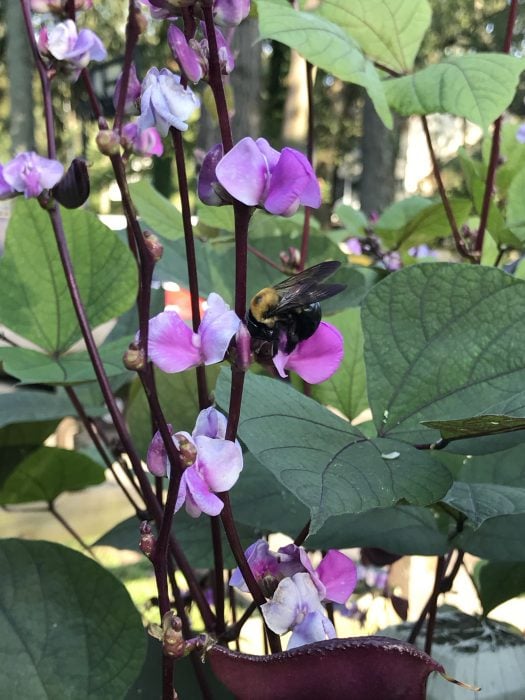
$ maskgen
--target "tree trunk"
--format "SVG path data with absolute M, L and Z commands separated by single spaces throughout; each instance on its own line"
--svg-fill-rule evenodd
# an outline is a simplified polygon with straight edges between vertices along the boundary
M 304 59 L 294 50 L 291 51 L 290 66 L 287 78 L 287 93 L 285 105 L 282 138 L 284 145 L 303 145 L 306 141 L 308 130 L 308 99 L 307 86 L 306 63 Z
M 8 79 L 10 88 L 10 127 L 11 149 L 13 154 L 20 151 L 35 150 L 34 139 L 33 92 L 32 90 L 33 61 L 27 37 L 20 3 L 15 0 L 7 0 L 5 7 L 5 19 L 7 31 L 7 43 L 6 58 Z

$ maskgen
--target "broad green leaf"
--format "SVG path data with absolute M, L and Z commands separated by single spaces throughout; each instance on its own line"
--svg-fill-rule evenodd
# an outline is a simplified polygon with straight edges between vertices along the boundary
M 375 231 L 380 237 L 386 246 L 397 249 L 431 242 L 437 238 L 449 236 L 452 231 L 444 208 L 441 202 L 434 203 L 419 197 L 414 197 L 407 200 L 395 203 L 387 209 L 376 224 Z M 468 217 L 472 206 L 469 200 L 463 199 L 450 199 L 450 205 L 458 226 L 462 225 Z
M 385 96 L 384 89 L 377 71 L 372 62 L 365 58 L 358 45 L 339 25 L 311 12 L 296 11 L 283 3 L 270 0 L 258 0 L 259 29 L 262 37 L 276 40 L 295 49 L 308 61 L 344 81 L 360 85 L 366 89 L 378 114 L 388 128 L 392 127 L 392 118 Z
M 498 484 L 516 487 L 521 489 L 525 488 L 525 457 L 522 443 L 510 449 L 494 454 L 486 454 L 466 457 L 457 475 L 458 480 L 469 483 L 477 483 Z
M 399 505 L 389 508 L 379 508 L 355 515 L 346 515 L 330 518 L 315 535 L 307 538 L 306 547 L 317 549 L 364 547 L 378 547 L 394 554 L 427 556 L 444 554 L 448 550 L 449 546 L 446 534 L 439 529 L 437 520 L 430 509 L 416 506 Z
M 94 381 L 96 378 L 91 361 L 87 352 L 75 352 L 56 356 L 25 348 L 0 347 L 0 358 L 4 371 L 26 384 L 71 384 Z M 110 377 L 118 376 L 127 373 L 122 361 L 122 357 L 133 337 L 119 339 L 103 345 L 100 349 L 100 353 L 106 373 Z
M 335 208 L 334 212 L 346 229 L 340 233 L 344 233 L 344 237 L 346 238 L 350 236 L 361 236 L 365 235 L 365 229 L 368 224 L 368 219 L 362 212 L 349 205 L 340 204 Z
M 379 434 L 419 443 L 434 442 L 440 437 L 438 432 L 421 425 L 421 421 L 469 417 L 480 412 L 525 415 L 518 405 L 524 402 L 521 389 L 525 381 L 525 284 L 496 269 L 463 264 L 425 263 L 396 272 L 374 287 L 367 296 L 362 313 L 369 400 Z M 503 401 L 512 407 L 508 410 L 497 404 Z
M 5 252 L 0 264 L 0 323 L 52 353 L 62 353 L 81 337 L 80 331 L 68 290 L 48 214 L 40 207 L 37 201 L 17 198 L 8 227 Z M 135 302 L 137 279 L 136 265 L 132 255 L 114 233 L 102 224 L 96 216 L 82 209 L 62 211 L 65 233 L 81 294 L 92 328 L 125 312 Z
M 199 410 L 196 375 L 194 369 L 172 374 L 167 374 L 156 368 L 155 375 L 159 399 L 168 423 L 172 424 L 176 432 L 183 431 L 192 432 Z M 137 379 L 133 383 L 130 393 L 130 397 L 126 409 L 126 417 L 134 443 L 141 455 L 145 457 L 152 435 L 151 420 L 149 406 L 141 382 Z M 209 392 L 213 389 L 218 372 L 218 366 L 208 366 L 206 370 Z
M 215 207 L 217 206 L 207 206 L 201 203 L 200 203 L 197 210 L 199 220 L 199 224 L 203 224 L 208 227 L 225 231 L 232 232 L 234 231 L 234 216 L 233 207 L 229 206 Z
M 390 106 L 403 115 L 441 113 L 448 113 L 468 119 L 486 130 L 495 119 L 500 116 L 513 100 L 520 74 L 525 66 L 523 59 L 496 53 L 481 53 L 479 54 L 448 57 L 409 76 L 391 79 L 385 82 L 385 90 Z
M 141 619 L 124 586 L 94 561 L 63 546 L 46 541 L 0 540 L 0 569 L 3 575 L 0 590 L 0 661 L 2 669 L 2 697 L 7 698 L 28 698 L 42 700 L 74 698 L 78 700 L 119 700 L 125 697 L 127 690 L 141 669 L 146 651 L 146 640 Z
M 344 29 L 359 45 L 365 54 L 371 59 L 394 70 L 405 72 L 411 70 L 422 40 L 430 24 L 431 18 L 431 8 L 427 0 L 359 0 L 351 2 L 347 0 L 324 0 L 320 5 L 321 14 Z
M 509 229 L 518 237 L 520 241 L 525 241 L 525 203 L 523 195 L 525 187 L 525 168 L 522 168 L 513 178 L 508 190 L 506 223 Z
M 65 491 L 75 491 L 99 484 L 105 481 L 104 471 L 98 464 L 79 452 L 51 447 L 43 447 L 33 452 L 20 463 L 16 467 L 2 482 L 0 488 L 0 505 L 42 501 L 51 502 Z
M 2 387 L 0 394 L 0 427 L 23 422 L 52 420 L 74 415 L 74 410 L 69 399 L 65 393 L 36 390 L 24 388 Z
M 497 562 L 525 562 L 525 540 L 523 533 L 525 526 L 525 513 L 511 515 L 504 515 L 492 518 L 486 521 L 477 529 L 468 527 L 451 541 L 451 545 L 462 549 L 481 558 L 487 559 Z
M 461 419 L 437 421 L 422 421 L 423 425 L 439 430 L 442 438 L 446 440 L 462 437 L 473 437 L 525 429 L 525 418 L 487 414 Z
M 505 485 L 468 483 L 455 481 L 443 501 L 466 515 L 475 527 L 479 527 L 484 521 L 498 516 L 525 513 L 525 488 L 518 488 Z
M 444 495 L 451 482 L 448 470 L 434 462 L 427 453 L 414 449 L 410 445 L 391 440 L 367 439 L 359 430 L 333 414 L 315 401 L 306 397 L 280 381 L 248 374 L 245 381 L 239 435 L 252 454 L 270 470 L 279 481 L 310 509 L 312 534 L 331 516 L 362 512 L 377 507 L 391 506 L 402 500 L 419 505 L 431 503 Z M 229 401 L 228 374 L 222 371 L 216 387 L 217 400 L 222 407 L 227 407 Z
M 474 575 L 481 604 L 485 615 L 502 603 L 525 593 L 525 563 L 498 563 L 483 561 L 477 564 L 474 571 Z
M 328 299 L 322 302 L 323 315 L 335 313 L 354 307 L 360 306 L 368 291 L 376 284 L 389 274 L 383 269 L 372 267 L 365 267 L 348 263 L 341 266 L 341 268 L 330 278 L 330 282 L 335 282 L 347 285 L 345 289 L 335 296 Z M 312 265 L 313 260 L 309 259 Z
M 197 518 L 192 518 L 183 510 L 175 513 L 172 529 L 173 533 L 193 568 L 212 568 L 214 564 L 214 559 L 209 518 L 204 516 Z M 121 522 L 110 530 L 97 540 L 95 546 L 109 546 L 118 549 L 125 549 L 137 551 L 140 537 L 139 527 L 140 523 L 137 518 L 131 517 Z M 236 524 L 244 550 L 261 535 L 252 527 L 242 524 Z M 225 568 L 235 568 L 236 564 L 223 530 L 221 530 L 223 544 L 224 564 Z M 235 486 L 231 493 L 235 492 Z
M 134 203 L 139 213 L 143 228 L 151 229 L 156 233 L 161 235 L 165 238 L 172 240 L 183 237 L 184 233 L 183 227 L 182 216 L 179 210 L 157 191 L 153 186 L 150 181 L 143 179 L 138 182 L 129 185 L 130 192 Z
M 330 317 L 329 322 L 336 326 L 344 336 L 344 356 L 342 364 L 336 373 L 326 381 L 312 387 L 312 396 L 321 403 L 336 408 L 351 420 L 360 414 L 368 405 L 368 401 L 366 385 L 366 374 L 363 356 L 363 339 L 359 309 L 354 308 Z
M 50 421 L 44 421 L 20 423 L 16 423 L 0 428 L 0 450 L 1 454 L 0 467 L 0 489 L 3 481 L 20 462 L 39 447 L 42 443 L 57 427 L 59 420 L 52 420 Z
M 522 170 L 525 157 L 525 143 L 521 143 L 516 137 L 520 124 L 508 122 L 504 122 L 501 129 L 500 144 L 500 154 L 502 162 L 496 170 L 496 186 L 499 197 L 507 198 L 509 187 L 517 173 Z M 491 140 L 488 136 L 482 141 L 482 150 L 484 162 L 488 163 L 490 158 Z

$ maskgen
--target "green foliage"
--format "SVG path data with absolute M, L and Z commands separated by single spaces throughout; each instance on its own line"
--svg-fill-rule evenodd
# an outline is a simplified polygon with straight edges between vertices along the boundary
M 145 637 L 141 620 L 126 590 L 114 577 L 93 561 L 60 545 L 40 541 L 0 540 L 0 568 L 3 572 L 0 590 L 0 657 L 2 661 L 2 694 L 6 697 L 30 697 L 36 700 L 73 697 L 95 700 L 116 700 L 123 697 L 141 668 L 146 650 Z
M 474 575 L 482 606 L 484 615 L 486 615 L 501 603 L 525 593 L 525 563 L 497 563 L 482 561 L 477 564 L 474 571 Z
M 130 184 L 130 191 L 134 202 L 140 215 L 140 219 L 144 222 L 144 228 L 150 228 L 156 233 L 170 240 L 174 240 L 183 237 L 183 229 L 182 216 L 178 209 L 159 193 L 148 180 L 144 179 L 138 182 Z

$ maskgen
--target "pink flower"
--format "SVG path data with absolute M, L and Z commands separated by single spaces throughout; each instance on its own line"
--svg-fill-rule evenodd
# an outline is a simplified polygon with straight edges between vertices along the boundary
M 139 131 L 137 123 L 128 123 L 122 127 L 121 134 L 121 144 L 126 150 L 130 150 L 142 156 L 153 156 L 151 155 L 161 156 L 163 152 L 163 144 L 159 132 L 153 127 L 146 128 L 142 131 Z
M 246 18 L 250 11 L 250 0 L 215 0 L 213 7 L 214 19 L 217 24 L 228 27 L 234 27 L 240 24 L 242 20 Z
M 0 199 L 13 196 L 18 193 L 23 193 L 26 198 L 39 196 L 44 189 L 50 189 L 59 182 L 63 175 L 65 169 L 58 161 L 41 157 L 33 151 L 20 154 L 0 168 Z
M 186 122 L 200 105 L 200 101 L 188 87 L 184 88 L 180 83 L 180 77 L 165 68 L 160 71 L 154 66 L 148 72 L 142 84 L 141 105 L 141 114 L 138 121 L 138 126 L 141 131 L 154 125 L 162 136 L 166 136 L 171 126 L 181 131 L 185 131 L 189 128 Z
M 38 35 L 38 47 L 42 54 L 62 64 L 72 82 L 77 80 L 82 69 L 86 67 L 91 60 L 100 61 L 104 60 L 107 54 L 101 40 L 95 33 L 88 29 L 83 29 L 78 32 L 76 25 L 72 20 L 68 19 L 56 25 L 49 32 L 45 26 Z
M 273 358 L 273 362 L 280 376 L 286 377 L 285 369 L 294 371 L 307 382 L 313 384 L 325 381 L 335 373 L 340 366 L 344 353 L 344 344 L 343 337 L 339 330 L 329 323 L 322 321 L 312 336 L 300 342 L 291 353 L 287 354 L 280 348 Z
M 280 153 L 271 147 L 265 139 L 260 138 L 255 141 L 249 136 L 241 140 L 227 153 L 222 158 L 216 166 L 216 178 L 229 195 L 249 206 L 261 206 L 271 213 L 286 216 L 292 216 L 301 204 L 316 208 L 321 204 L 320 188 L 311 164 L 303 154 L 293 148 L 284 148 Z
M 133 62 L 130 69 L 126 95 L 124 106 L 124 114 L 137 114 L 136 105 L 140 98 L 142 86 L 138 78 L 136 68 Z M 120 95 L 122 78 L 122 73 L 116 82 L 113 99 L 113 104 L 116 111 Z
M 200 41 L 195 38 L 187 40 L 183 32 L 174 24 L 168 28 L 168 41 L 174 57 L 179 64 L 181 70 L 190 82 L 197 83 L 203 78 L 207 78 L 209 70 L 209 48 L 205 25 L 201 22 L 201 27 L 204 38 Z M 218 52 L 221 70 L 224 75 L 231 73 L 234 67 L 234 58 L 227 41 L 219 30 L 215 29 Z
M 208 307 L 196 334 L 189 328 L 175 311 L 163 311 L 149 321 L 149 335 L 148 352 L 151 359 L 159 368 L 168 373 L 179 372 L 203 364 L 208 365 L 223 361 L 231 339 L 237 331 L 241 321 L 218 294 L 212 292 L 208 298 Z

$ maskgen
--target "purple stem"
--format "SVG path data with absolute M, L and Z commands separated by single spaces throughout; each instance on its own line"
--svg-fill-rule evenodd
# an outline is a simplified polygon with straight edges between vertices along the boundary
M 503 114 L 495 120 L 493 130 L 490 157 L 480 218 L 480 222 L 475 244 L 475 251 L 480 255 L 482 250 L 494 188 L 496 170 L 499 164 L 500 144 L 500 137 Z M 508 54 L 511 48 L 513 33 L 519 6 L 518 0 L 511 0 L 508 16 L 503 48 L 503 52 Z

